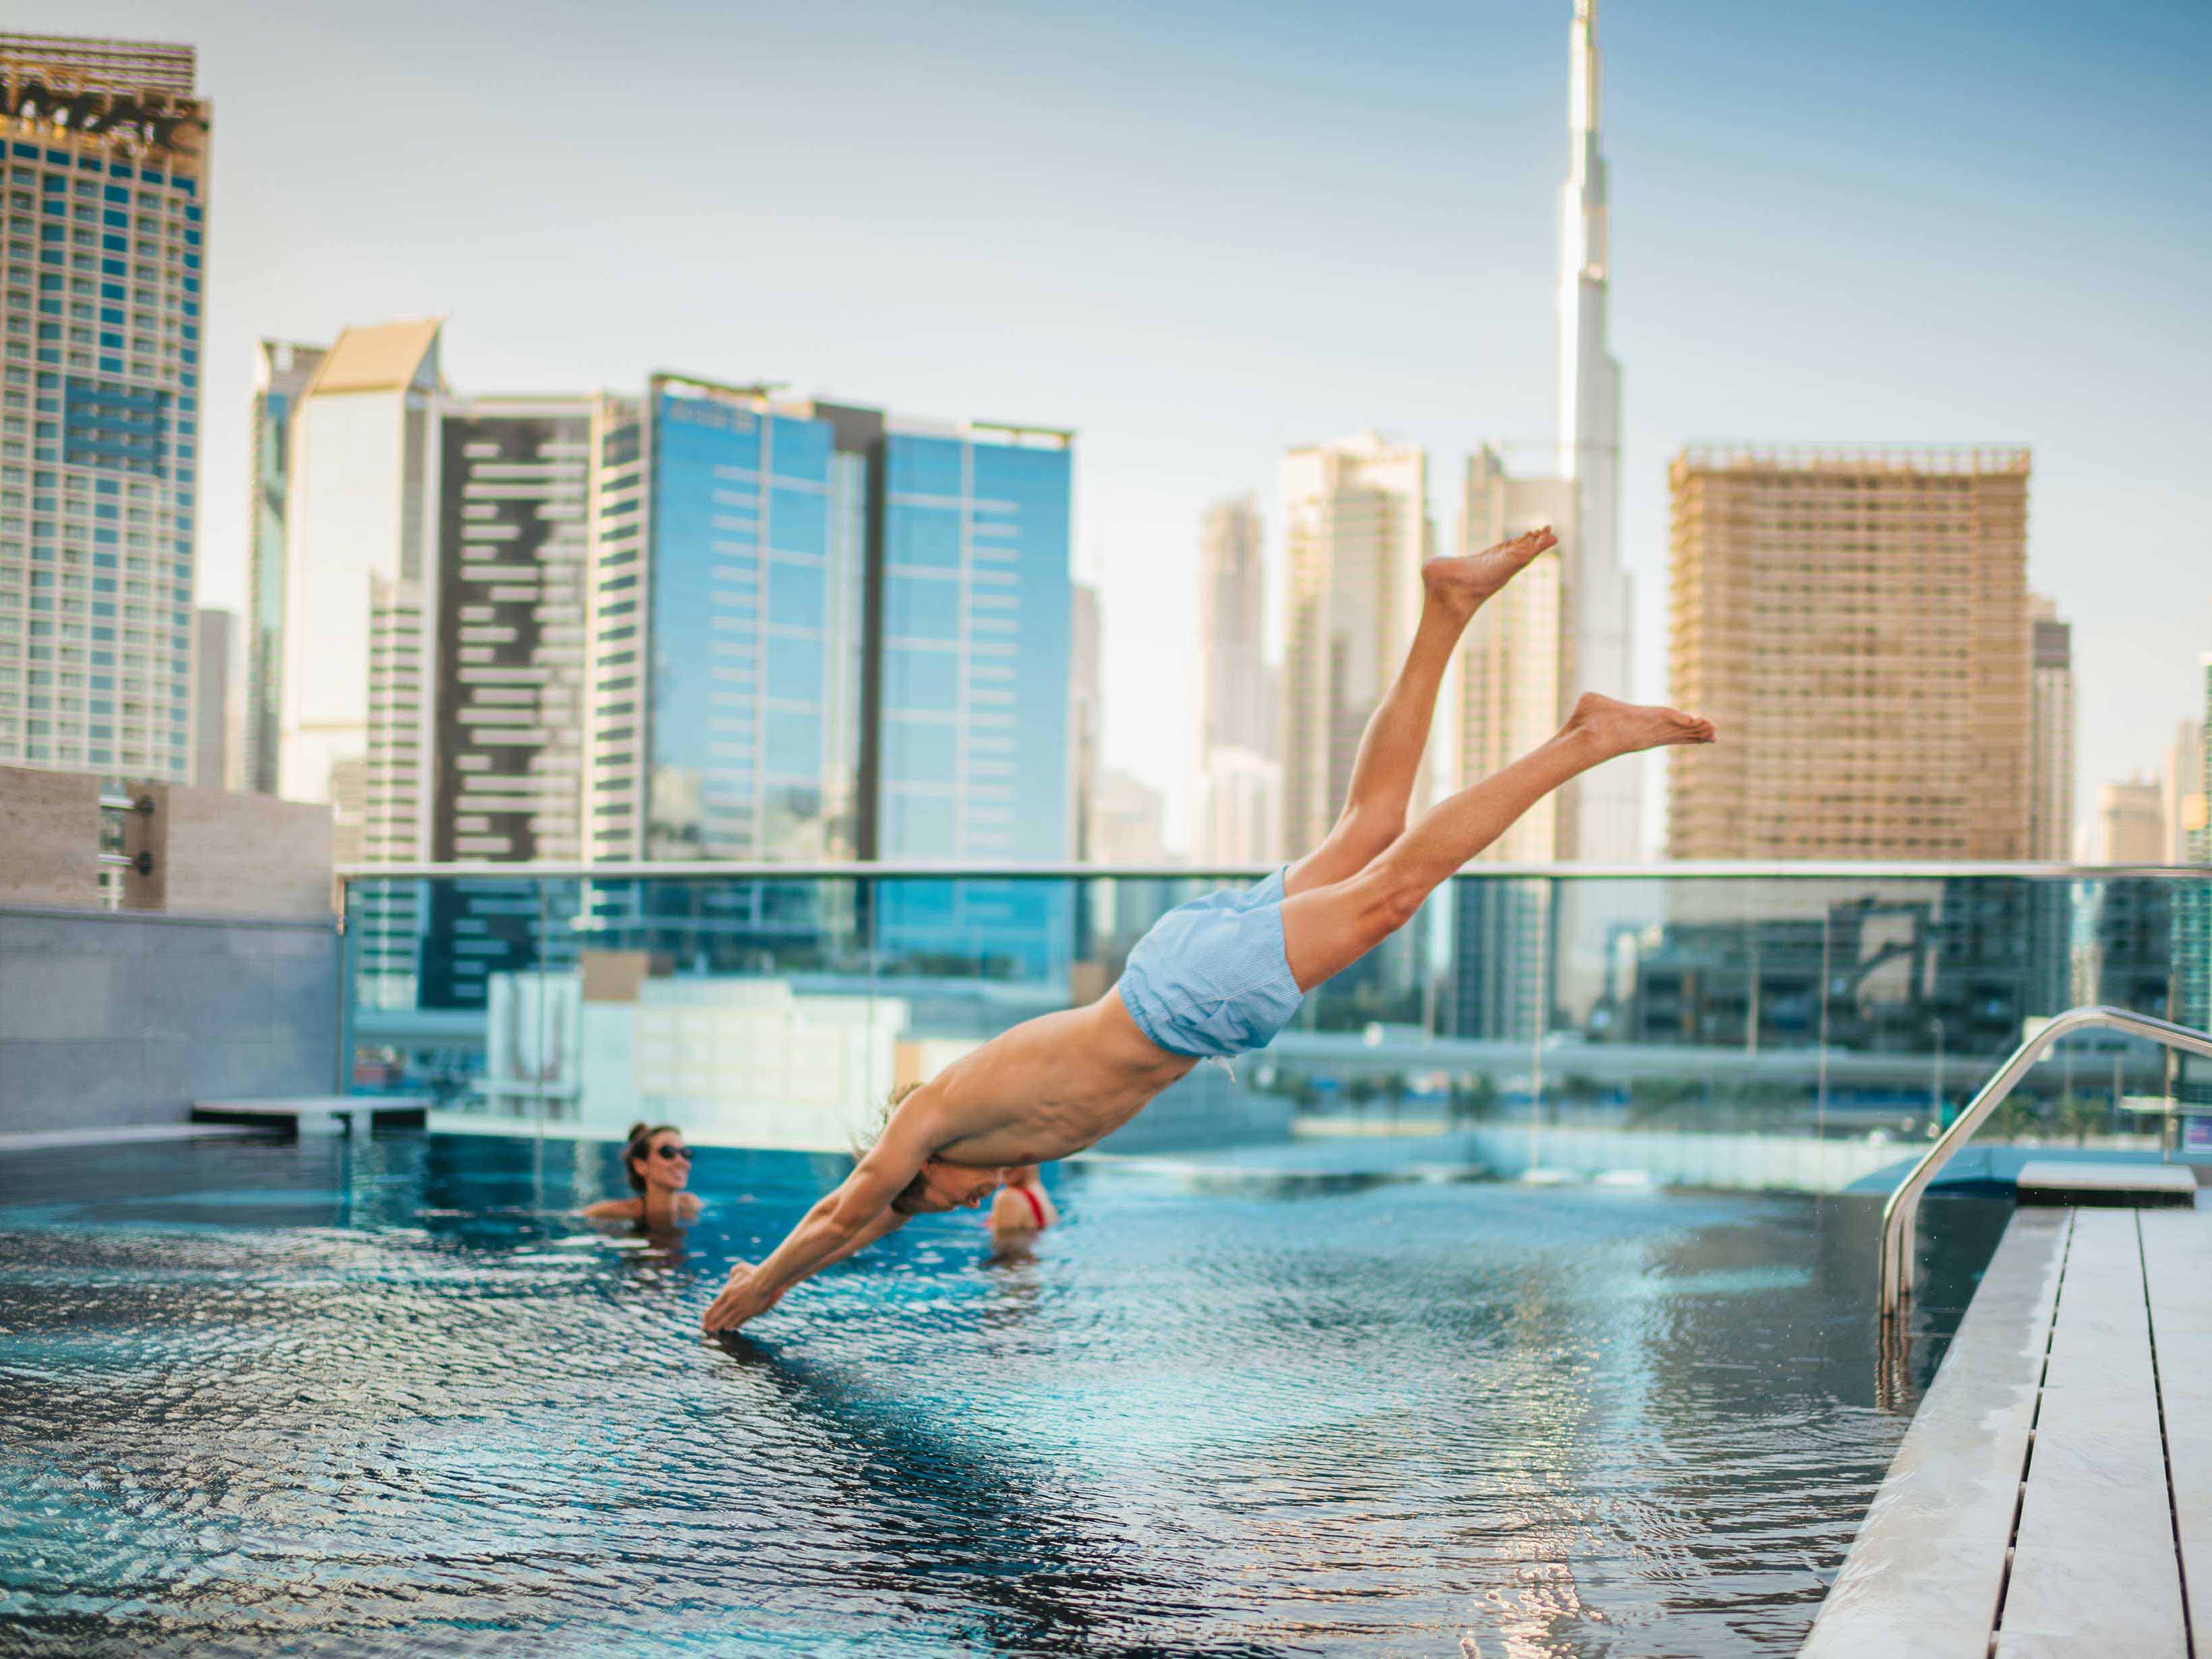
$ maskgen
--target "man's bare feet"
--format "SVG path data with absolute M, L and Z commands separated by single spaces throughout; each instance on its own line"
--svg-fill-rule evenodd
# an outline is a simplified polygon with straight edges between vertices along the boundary
M 1707 744 L 1716 740 L 1716 729 L 1711 721 L 1667 707 L 1632 705 L 1594 693 L 1585 693 L 1577 700 L 1566 726 L 1566 732 L 1589 740 L 1608 756 L 1623 755 L 1660 746 Z
M 1430 598 L 1464 620 L 1543 551 L 1555 545 L 1557 538 L 1547 526 L 1474 554 L 1429 560 L 1421 568 L 1422 580 Z

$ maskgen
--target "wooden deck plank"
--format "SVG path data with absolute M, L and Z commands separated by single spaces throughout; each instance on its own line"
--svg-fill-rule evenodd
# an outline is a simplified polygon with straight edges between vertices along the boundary
M 2152 1350 L 2136 1215 L 2123 1209 L 2076 1211 L 1999 1633 L 2009 1637 L 2041 1637 L 2151 1659 L 2186 1659 L 2188 1649 L 2152 1370 Z
M 2169 1454 L 2172 1502 L 2185 1582 L 2202 1646 L 2212 1611 L 2212 1218 L 2174 1211 L 2142 1216 L 2141 1237 Z

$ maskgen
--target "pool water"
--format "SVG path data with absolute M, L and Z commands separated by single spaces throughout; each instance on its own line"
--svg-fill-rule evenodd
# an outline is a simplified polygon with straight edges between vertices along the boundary
M 578 1221 L 574 1206 L 620 1189 L 611 1146 L 419 1133 L 349 1144 L 209 1142 L 0 1156 L 0 1652 L 1081 1654 L 1730 1655 L 1794 1652 L 1899 1441 L 1910 1397 L 1876 1404 L 1872 1202 L 1405 1180 L 1337 1181 L 1097 1164 L 1048 1172 L 1067 1222 L 1022 1259 L 994 1260 L 975 1215 L 930 1218 L 798 1291 L 727 1347 L 699 1338 L 696 1320 L 733 1259 L 757 1258 L 842 1170 L 837 1159 L 705 1151 L 694 1179 L 710 1208 L 679 1244 Z M 1993 1243 L 2002 1206 L 1943 1206 L 1949 1267 L 1921 1306 L 1941 1326 Z

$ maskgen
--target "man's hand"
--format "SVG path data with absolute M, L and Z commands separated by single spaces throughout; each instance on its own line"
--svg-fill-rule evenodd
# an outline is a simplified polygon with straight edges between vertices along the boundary
M 756 1268 L 750 1264 L 741 1262 L 732 1267 L 724 1289 L 702 1316 L 702 1330 L 710 1334 L 720 1330 L 734 1329 L 771 1308 L 780 1297 L 765 1294 L 759 1285 Z

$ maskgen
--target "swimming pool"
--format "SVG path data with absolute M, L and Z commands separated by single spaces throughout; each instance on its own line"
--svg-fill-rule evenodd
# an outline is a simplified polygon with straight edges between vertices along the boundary
M 832 1159 L 707 1151 L 694 1181 L 711 1208 L 679 1249 L 595 1231 L 563 1212 L 617 1186 L 615 1149 L 597 1144 L 413 1134 L 354 1144 L 212 1142 L 0 1156 L 0 1652 L 1445 1654 L 1717 1655 L 1794 1652 L 1905 1425 L 1875 1402 L 1868 1203 L 1431 1182 L 1273 1179 L 1092 1165 L 1049 1173 L 1069 1221 L 1025 1260 L 993 1262 L 974 1215 L 931 1218 L 791 1297 L 729 1351 L 698 1340 L 696 1317 L 732 1258 L 757 1255 L 839 1170 Z M 1985 1260 L 2004 1206 L 1948 1205 L 1949 1258 Z M 1923 1316 L 1954 1300 L 1967 1273 L 1954 1263 L 1923 1295 Z

